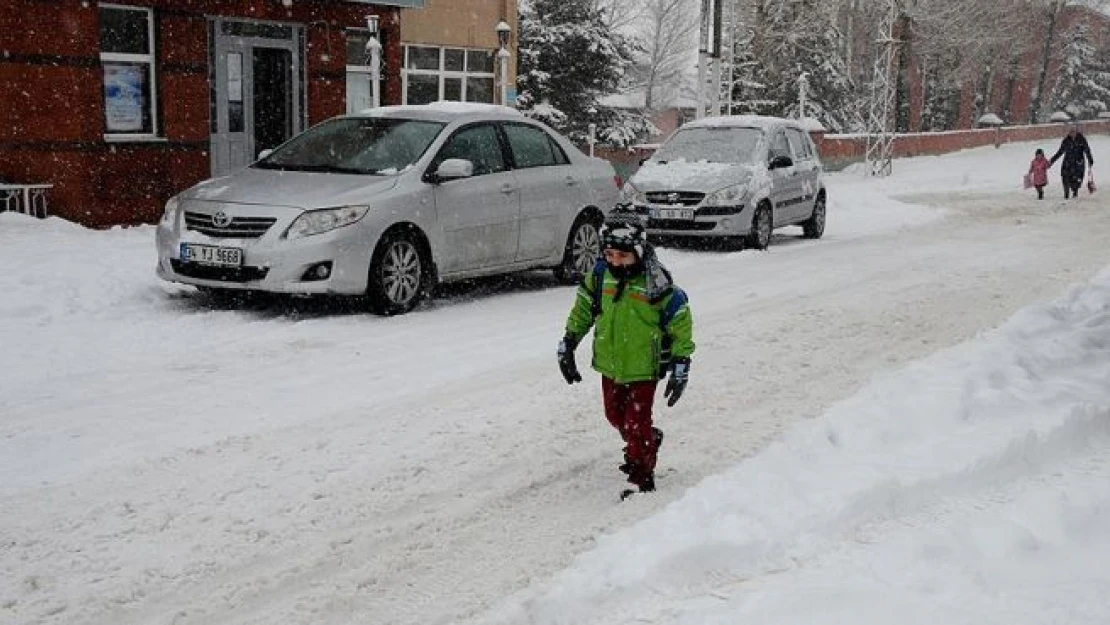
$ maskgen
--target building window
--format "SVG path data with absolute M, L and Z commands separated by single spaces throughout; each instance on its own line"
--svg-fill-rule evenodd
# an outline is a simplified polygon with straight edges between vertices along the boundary
M 412 45 L 405 45 L 404 50 L 404 68 L 402 72 L 404 103 L 409 104 L 423 104 L 440 100 L 494 103 L 494 55 L 491 51 Z
M 351 114 L 372 107 L 371 61 L 367 48 L 367 43 L 370 38 L 370 31 L 366 29 L 347 29 L 346 34 L 346 113 Z M 385 73 L 384 66 L 384 59 L 380 59 L 379 72 L 379 95 L 382 88 L 381 80 Z M 384 44 L 384 37 L 381 32 L 378 40 Z
M 152 136 L 156 133 L 157 123 L 155 102 L 157 97 L 154 67 L 153 11 L 148 8 L 100 4 L 98 8 L 106 132 L 113 137 L 140 136 Z

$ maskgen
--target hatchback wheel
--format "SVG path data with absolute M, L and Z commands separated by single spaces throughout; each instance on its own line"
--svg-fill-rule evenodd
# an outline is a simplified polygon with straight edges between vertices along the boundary
M 802 224 L 803 230 L 803 236 L 806 238 L 817 239 L 821 237 L 825 228 L 826 218 L 826 201 L 824 196 L 819 196 L 815 201 L 813 211 L 811 218 Z
M 413 235 L 405 233 L 394 233 L 385 237 L 376 250 L 371 263 L 368 285 L 368 294 L 373 312 L 385 315 L 393 315 L 402 314 L 412 309 L 426 294 L 428 273 L 425 261 Z
M 597 223 L 588 217 L 580 216 L 569 233 L 562 263 L 554 269 L 555 278 L 563 283 L 572 284 L 577 282 L 585 275 L 590 272 L 600 255 L 600 238 Z
M 754 215 L 753 214 L 751 229 L 745 241 L 746 246 L 764 251 L 770 244 L 773 227 L 772 214 L 771 209 L 765 204 L 758 206 Z

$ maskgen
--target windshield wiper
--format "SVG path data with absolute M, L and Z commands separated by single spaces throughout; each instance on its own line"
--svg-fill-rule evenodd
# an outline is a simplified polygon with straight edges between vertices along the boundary
M 284 171 L 295 171 L 319 173 L 340 173 L 361 175 L 377 173 L 373 170 L 333 165 L 288 164 L 279 164 L 268 162 L 260 162 L 253 165 L 255 167 L 265 169 L 272 169 Z

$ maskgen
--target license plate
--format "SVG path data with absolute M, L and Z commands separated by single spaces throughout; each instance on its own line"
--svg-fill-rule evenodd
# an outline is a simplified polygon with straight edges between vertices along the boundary
M 180 260 L 185 261 L 218 266 L 241 266 L 243 261 L 243 251 L 239 248 L 223 247 L 185 243 L 180 243 Z
M 694 217 L 694 209 L 674 209 L 660 208 L 658 209 L 653 209 L 653 217 L 657 219 L 682 220 L 692 220 Z

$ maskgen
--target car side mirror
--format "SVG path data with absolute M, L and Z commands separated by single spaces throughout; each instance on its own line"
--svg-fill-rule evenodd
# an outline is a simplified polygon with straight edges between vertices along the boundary
M 650 157 L 646 157 L 639 159 L 638 166 L 642 166 L 648 161 Z
M 769 165 L 769 169 L 776 169 L 790 167 L 794 164 L 790 156 L 780 155 L 772 158 Z
M 437 169 L 433 177 L 435 182 L 441 182 L 472 177 L 474 174 L 474 166 L 472 162 L 466 159 L 450 158 L 443 161 Z
M 269 148 L 261 150 L 258 154 L 258 160 L 262 160 L 272 154 L 274 150 Z

